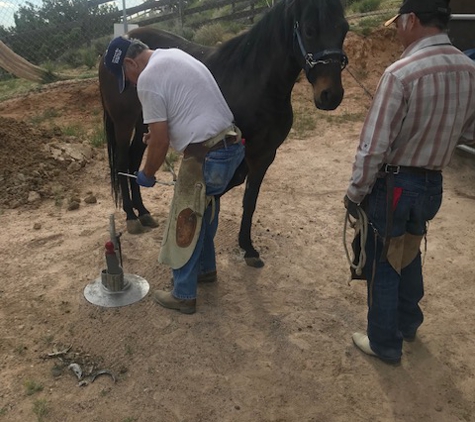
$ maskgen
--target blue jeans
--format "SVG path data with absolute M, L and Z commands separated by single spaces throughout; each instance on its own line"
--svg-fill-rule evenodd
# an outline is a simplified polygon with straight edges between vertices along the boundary
M 197 292 L 197 282 L 198 276 L 216 270 L 216 263 L 214 241 L 218 226 L 218 221 L 220 205 L 220 201 L 218 197 L 215 200 L 215 212 L 212 220 L 212 203 L 208 206 L 204 214 L 200 234 L 194 251 L 188 262 L 182 267 L 173 271 L 174 285 L 173 296 L 180 299 L 192 299 L 196 298 Z M 222 194 L 233 176 L 235 171 L 244 158 L 244 146 L 241 142 L 233 145 L 209 152 L 206 157 L 203 167 L 204 176 L 206 187 L 206 193 L 209 197 Z
M 396 360 L 401 357 L 403 337 L 413 337 L 423 321 L 423 314 L 419 304 L 424 294 L 420 251 L 414 260 L 398 274 L 387 260 L 380 260 L 386 228 L 386 214 L 387 192 L 385 179 L 378 179 L 367 199 L 366 210 L 370 224 L 365 250 L 367 255 L 365 274 L 368 284 L 368 322 L 367 331 L 371 346 L 374 352 L 383 359 Z M 401 173 L 394 176 L 395 186 L 403 189 L 394 212 L 391 236 L 397 237 L 407 233 L 415 235 L 425 235 L 427 227 L 427 222 L 436 216 L 442 201 L 442 173 L 434 173 L 419 175 Z

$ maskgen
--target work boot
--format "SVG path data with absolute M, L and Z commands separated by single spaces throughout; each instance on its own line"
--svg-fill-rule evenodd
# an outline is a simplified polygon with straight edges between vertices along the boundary
M 160 290 L 158 290 L 153 293 L 153 300 L 160 305 L 166 308 L 171 309 L 177 310 L 185 314 L 192 314 L 196 312 L 196 299 L 181 299 L 175 298 L 171 292 Z

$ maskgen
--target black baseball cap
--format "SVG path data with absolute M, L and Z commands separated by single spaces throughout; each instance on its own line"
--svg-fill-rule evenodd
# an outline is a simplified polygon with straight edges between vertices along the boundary
M 125 73 L 123 67 L 123 63 L 128 49 L 132 43 L 129 39 L 120 36 L 113 39 L 110 43 L 105 54 L 104 58 L 104 62 L 105 66 L 111 73 L 115 75 L 118 80 L 119 86 L 119 92 L 122 93 L 125 88 Z
M 405 0 L 399 10 L 398 14 L 392 18 L 387 21 L 384 25 L 387 26 L 391 25 L 400 15 L 409 13 L 422 14 L 443 14 L 450 15 L 451 11 L 449 7 L 449 0 Z

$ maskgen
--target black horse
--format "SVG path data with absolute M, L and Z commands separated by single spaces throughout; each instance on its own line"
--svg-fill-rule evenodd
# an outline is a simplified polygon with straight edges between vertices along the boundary
M 267 170 L 275 158 L 277 148 L 283 143 L 291 128 L 293 120 L 291 101 L 292 89 L 302 69 L 313 88 L 314 102 L 316 107 L 323 110 L 334 110 L 341 103 L 344 92 L 341 81 L 341 73 L 347 63 L 347 58 L 341 48 L 348 29 L 341 0 L 281 0 L 273 7 L 247 32 L 237 36 L 215 48 L 204 47 L 167 32 L 145 27 L 130 31 L 127 36 L 139 39 L 152 48 L 180 48 L 202 61 L 210 69 L 218 83 L 234 115 L 237 126 L 241 129 L 246 143 L 246 157 L 227 190 L 246 181 L 243 203 L 243 213 L 239 235 L 239 245 L 244 250 L 247 264 L 256 267 L 264 265 L 252 244 L 251 235 L 252 219 L 262 181 Z M 108 145 L 112 184 L 117 202 L 121 193 L 129 232 L 139 232 L 142 225 L 157 225 L 141 201 L 139 186 L 132 180 L 118 176 L 117 172 L 135 172 L 139 167 L 145 147 L 142 141 L 142 134 L 147 130 L 142 121 L 140 104 L 134 87 L 129 86 L 119 95 L 116 79 L 100 64 L 99 77 Z

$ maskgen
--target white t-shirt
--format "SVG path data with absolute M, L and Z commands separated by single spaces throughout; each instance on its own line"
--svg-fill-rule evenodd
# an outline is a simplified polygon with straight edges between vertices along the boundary
M 138 78 L 137 85 L 138 96 L 142 105 L 144 121 L 146 124 L 164 121 L 168 122 L 170 142 L 171 146 L 178 152 L 183 151 L 188 144 L 204 141 L 214 136 L 231 125 L 234 119 L 231 111 L 225 100 L 215 79 L 205 65 L 188 54 L 178 49 L 158 49 L 153 52 L 147 65 Z

